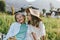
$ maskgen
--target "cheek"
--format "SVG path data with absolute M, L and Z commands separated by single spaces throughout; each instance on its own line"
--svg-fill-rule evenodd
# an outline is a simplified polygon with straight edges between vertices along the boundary
M 23 21 L 24 21 L 24 19 L 20 20 Z
M 21 21 L 24 22 L 24 18 L 22 16 Z
M 17 22 L 19 22 L 19 19 L 17 19 Z
M 20 22 L 21 18 L 17 18 L 17 22 Z
M 28 16 L 28 20 L 31 20 L 31 18 L 32 17 Z

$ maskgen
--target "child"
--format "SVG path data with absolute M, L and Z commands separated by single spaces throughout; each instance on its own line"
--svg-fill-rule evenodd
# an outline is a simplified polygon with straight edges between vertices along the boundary
M 41 19 L 40 18 L 40 13 L 38 13 L 38 11 L 31 8 L 27 9 L 26 13 L 27 11 L 28 22 L 30 29 L 29 35 L 30 35 L 29 37 L 28 35 L 28 40 L 40 40 L 40 38 L 43 40 L 44 40 L 44 36 L 46 35 L 45 31 L 45 27 Z M 32 35 L 33 36 L 31 36 L 31 35 Z
M 6 39 L 11 40 L 25 40 L 27 31 L 27 27 L 28 28 L 25 22 L 25 15 L 23 13 L 19 12 L 15 14 L 15 18 L 16 22 L 12 23 L 12 25 L 11 25 L 9 30 L 6 36 L 7 37 L 3 39 L 6 40 L 8 40 Z

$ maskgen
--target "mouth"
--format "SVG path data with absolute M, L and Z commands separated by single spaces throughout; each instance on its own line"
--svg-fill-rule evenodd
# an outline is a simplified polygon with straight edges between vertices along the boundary
M 19 22 L 23 20 L 21 19 L 20 19 Z

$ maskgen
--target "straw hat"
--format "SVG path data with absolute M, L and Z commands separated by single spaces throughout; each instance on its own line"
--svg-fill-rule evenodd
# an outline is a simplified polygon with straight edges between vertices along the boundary
M 31 15 L 35 16 L 39 18 L 40 18 L 40 14 L 39 10 L 34 10 L 36 9 L 29 8 Z

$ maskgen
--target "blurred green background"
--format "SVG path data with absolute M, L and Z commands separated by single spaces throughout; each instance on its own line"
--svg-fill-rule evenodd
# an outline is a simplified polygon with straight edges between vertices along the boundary
M 41 17 L 42 20 L 46 28 L 46 40 L 60 40 L 60 19 L 58 18 L 53 18 L 47 17 L 49 18 L 43 17 Z M 7 33 L 9 28 L 13 21 L 14 22 L 15 22 L 14 15 L 8 15 L 4 13 L 0 13 L 0 32 L 4 34 L 6 34 Z
M 46 40 L 60 40 L 60 19 L 58 18 L 53 18 L 47 17 L 49 18 L 45 17 L 41 17 L 42 20 L 45 26 L 46 30 Z M 10 26 L 14 21 L 15 23 L 14 15 L 8 15 L 9 12 L 6 13 L 6 11 L 5 6 L 6 6 L 4 1 L 0 1 L 0 32 L 4 34 L 7 34 L 8 30 L 9 30 Z

